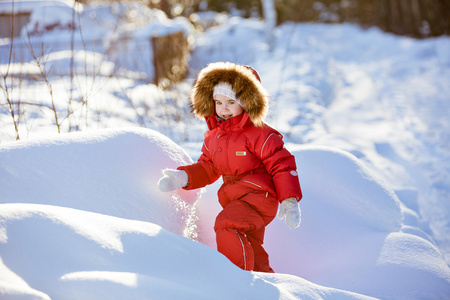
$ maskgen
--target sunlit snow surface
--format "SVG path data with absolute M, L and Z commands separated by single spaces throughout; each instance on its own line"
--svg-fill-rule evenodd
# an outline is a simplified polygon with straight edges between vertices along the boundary
M 0 299 L 289 299 L 364 299 L 368 296 L 383 299 L 450 299 L 450 289 L 450 129 L 450 51 L 450 39 L 446 37 L 418 40 L 390 35 L 373 28 L 364 30 L 352 25 L 283 24 L 274 31 L 274 45 L 267 45 L 263 22 L 230 17 L 227 22 L 196 36 L 191 61 L 192 72 L 189 79 L 167 92 L 140 80 L 142 71 L 121 53 L 129 51 L 129 57 L 149 57 L 148 48 L 122 47 L 118 54 L 124 59 L 115 62 L 92 49 L 75 51 L 73 66 L 87 75 L 77 75 L 72 96 L 86 99 L 87 107 L 62 124 L 63 131 L 67 131 L 70 121 L 86 132 L 57 135 L 51 112 L 40 108 L 28 108 L 27 123 L 20 123 L 21 142 L 16 142 L 10 115 L 4 110 L 0 115 Z M 162 170 L 195 161 L 199 154 L 205 124 L 191 116 L 187 105 L 189 89 L 196 72 L 209 62 L 225 60 L 251 65 L 257 69 L 271 95 L 269 122 L 283 134 L 287 147 L 296 157 L 304 197 L 301 202 L 302 223 L 299 229 L 291 230 L 279 219 L 268 225 L 265 243 L 276 275 L 241 271 L 215 250 L 214 219 L 220 209 L 216 196 L 220 181 L 201 191 L 161 193 L 156 186 Z M 54 100 L 61 111 L 67 109 L 68 77 L 60 75 L 71 71 L 71 53 L 63 49 L 48 56 Z M 14 94 L 24 101 L 51 104 L 46 84 L 25 78 Z M 182 21 L 167 25 L 166 20 L 158 14 L 157 23 L 126 30 L 132 40 L 147 38 L 155 28 L 185 28 Z M 13 64 L 10 73 L 40 74 L 34 63 Z M 108 32 L 99 22 L 93 31 L 84 31 L 84 39 L 95 38 Z M 67 31 L 56 31 L 44 37 L 49 44 L 58 39 L 67 39 Z M 102 7 L 96 13 L 105 20 L 111 17 Z M 136 129 L 136 124 L 158 130 Z M 0 65 L 0 70 L 5 73 L 7 65 Z M 165 118 L 166 113 L 178 118 Z

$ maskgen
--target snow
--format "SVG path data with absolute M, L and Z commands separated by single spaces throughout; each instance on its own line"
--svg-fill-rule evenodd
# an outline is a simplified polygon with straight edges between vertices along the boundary
M 5 14 L 10 14 L 12 10 L 12 4 L 14 1 L 14 13 L 28 13 L 32 12 L 36 9 L 38 9 L 43 6 L 52 7 L 52 9 L 64 7 L 65 8 L 74 6 L 74 1 L 70 0 L 44 0 L 46 1 L 40 0 L 19 0 L 9 1 L 5 0 L 0 3 L 0 13 Z M 52 17 L 51 15 L 46 17 Z
M 0 250 L 4 269 L 0 292 L 5 299 L 12 299 L 16 293 L 34 296 L 38 299 L 124 299 L 143 299 L 150 295 L 157 299 L 224 299 L 267 298 L 295 299 L 303 296 L 318 299 L 323 293 L 349 299 L 366 299 L 366 297 L 347 291 L 320 286 L 295 276 L 253 273 L 240 270 L 214 249 L 193 240 L 198 234 L 194 213 L 201 194 L 196 191 L 178 191 L 173 194 L 162 194 L 157 187 L 157 180 L 161 175 L 162 166 L 172 167 L 191 162 L 182 148 L 157 132 L 144 129 L 103 130 L 95 133 L 79 133 L 65 134 L 55 137 L 8 144 L 1 149 L 1 178 L 6 180 L 5 187 L 0 192 Z M 214 211 L 196 217 L 213 220 Z M 20 187 L 26 181 L 26 187 Z
M 0 192 L 0 250 L 4 271 L 0 291 L 7 300 L 17 293 L 33 295 L 40 299 L 124 299 L 142 299 L 149 295 L 163 299 L 243 299 L 250 298 L 277 299 L 320 298 L 365 299 L 364 295 L 385 298 L 411 298 L 433 297 L 445 297 L 449 292 L 450 270 L 436 246 L 420 236 L 402 231 L 402 215 L 398 198 L 371 174 L 355 157 L 344 151 L 326 147 L 297 145 L 291 149 L 302 171 L 300 175 L 305 199 L 302 203 L 303 218 L 300 230 L 291 230 L 279 219 L 268 226 L 266 242 L 273 266 L 280 274 L 267 274 L 241 271 L 215 250 L 212 224 L 218 209 L 213 192 L 183 191 L 163 193 L 158 190 L 157 181 L 164 167 L 172 168 L 192 161 L 185 151 L 160 133 L 147 129 L 118 129 L 86 133 L 62 134 L 56 137 L 35 139 L 3 145 L 0 156 L 1 176 L 4 187 Z
M 258 20 L 235 17 L 194 35 L 192 27 L 183 19 L 169 20 L 160 12 L 136 7 L 91 5 L 82 7 L 79 24 L 85 40 L 95 40 L 104 35 L 118 42 L 117 36 L 128 37 L 130 41 L 146 40 L 154 34 L 181 30 L 195 38 L 191 62 L 192 73 L 186 81 L 166 91 L 138 79 L 143 72 L 151 79 L 151 65 L 136 65 L 130 58 L 136 53 L 145 58 L 151 57 L 149 45 L 123 44 L 114 55 L 102 52 L 104 45 L 86 49 L 75 47 L 74 60 L 70 48 L 61 48 L 57 40 L 70 41 L 70 34 L 62 28 L 30 37 L 35 43 L 42 38 L 57 45 L 46 60 L 54 98 L 49 97 L 45 84 L 26 78 L 10 92 L 25 102 L 33 101 L 49 105 L 53 99 L 60 112 L 67 110 L 68 72 L 76 69 L 75 84 L 69 88 L 74 101 L 75 114 L 63 122 L 61 128 L 66 131 L 75 124 L 82 132 L 58 134 L 49 112 L 28 107 L 27 118 L 20 123 L 21 141 L 15 142 L 11 117 L 4 110 L 0 115 L 0 299 L 375 299 L 450 299 L 450 150 L 450 101 L 450 39 L 446 37 L 418 40 L 386 34 L 375 28 L 363 29 L 353 25 L 285 24 L 277 27 L 267 41 L 267 25 Z M 271 93 L 270 123 L 284 135 L 286 146 L 296 157 L 304 197 L 300 203 L 302 221 L 299 229 L 289 229 L 283 221 L 276 219 L 267 227 L 265 243 L 275 274 L 241 271 L 215 250 L 214 220 L 220 209 L 216 196 L 221 180 L 203 190 L 163 193 L 156 187 L 163 170 L 195 161 L 200 152 L 205 123 L 193 118 L 187 104 L 189 90 L 196 72 L 210 61 L 226 60 L 251 65 L 260 73 L 263 84 Z M 17 75 L 24 70 L 31 76 L 38 76 L 40 71 L 31 59 L 15 63 L 8 70 Z M 123 16 L 132 14 L 137 20 L 133 25 L 123 21 Z M 76 97 L 84 98 L 86 107 L 76 110 Z M 5 74 L 7 67 L 2 59 L 1 72 Z M 112 33 L 110 25 L 115 21 L 118 27 Z M 81 42 L 77 32 L 75 42 Z
M 332 148 L 317 146 L 296 146 L 289 148 L 295 156 L 301 170 L 300 179 L 304 193 L 304 198 L 314 201 L 301 201 L 302 221 L 299 230 L 291 230 L 282 222 L 278 220 L 268 226 L 266 235 L 265 246 L 270 255 L 271 262 L 276 268 L 277 272 L 296 275 L 312 282 L 383 299 L 417 299 L 428 298 L 447 299 L 449 290 L 449 268 L 433 241 L 417 227 L 409 227 L 403 224 L 403 217 L 398 197 L 381 182 L 355 157 L 346 152 Z M 213 194 L 209 194 L 199 200 L 200 229 L 206 231 L 200 233 L 200 237 L 204 237 L 203 243 L 215 248 L 214 234 L 211 229 L 215 219 L 206 217 L 214 210 L 217 214 L 221 207 L 206 203 Z M 412 279 L 413 285 L 405 283 Z M 433 293 L 428 295 L 430 289 Z

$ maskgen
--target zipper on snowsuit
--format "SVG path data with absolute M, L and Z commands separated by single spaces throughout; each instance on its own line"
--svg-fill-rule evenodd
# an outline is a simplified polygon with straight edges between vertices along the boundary
M 237 235 L 238 235 L 239 240 L 240 240 L 243 252 L 244 262 L 244 270 L 247 270 L 247 266 L 246 255 L 244 243 L 238 231 L 236 230 L 235 230 Z

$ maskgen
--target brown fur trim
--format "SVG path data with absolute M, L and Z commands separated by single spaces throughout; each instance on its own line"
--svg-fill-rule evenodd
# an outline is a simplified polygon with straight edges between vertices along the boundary
M 268 94 L 251 70 L 242 65 L 226 62 L 212 63 L 200 71 L 191 94 L 191 104 L 194 114 L 200 118 L 208 117 L 215 114 L 213 95 L 214 86 L 221 82 L 225 82 L 230 84 L 237 95 L 240 99 L 245 111 L 248 113 L 250 119 L 255 126 L 263 126 L 268 110 Z

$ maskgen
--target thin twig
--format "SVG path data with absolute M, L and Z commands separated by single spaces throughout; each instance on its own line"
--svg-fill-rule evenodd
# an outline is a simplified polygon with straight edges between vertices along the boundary
M 11 116 L 16 134 L 16 140 L 20 140 L 19 132 L 20 110 L 20 100 L 19 102 L 17 118 L 15 112 L 15 104 L 12 95 L 14 79 L 14 75 L 11 75 L 11 92 L 9 91 L 8 86 L 7 80 L 10 70 L 13 53 L 14 31 L 14 0 L 12 1 L 11 22 L 12 26 L 11 27 L 11 31 L 10 48 L 6 73 L 2 74 L 4 86 L 0 82 L 0 87 L 4 94 L 6 99 L 9 112 Z
M 54 101 L 53 90 L 52 86 L 48 79 L 48 77 L 45 71 L 45 63 L 43 64 L 40 63 L 40 59 L 38 59 L 35 53 L 32 45 L 30 36 L 28 30 L 27 31 L 28 43 L 26 42 L 29 51 L 37 65 L 39 69 L 42 78 L 46 84 L 47 88 L 48 88 L 51 99 L 52 105 L 52 111 L 53 111 L 58 133 L 61 133 L 60 126 L 61 124 L 59 123 L 58 116 L 55 103 Z M 41 58 L 43 58 L 45 53 L 44 48 L 42 43 L 42 54 Z

